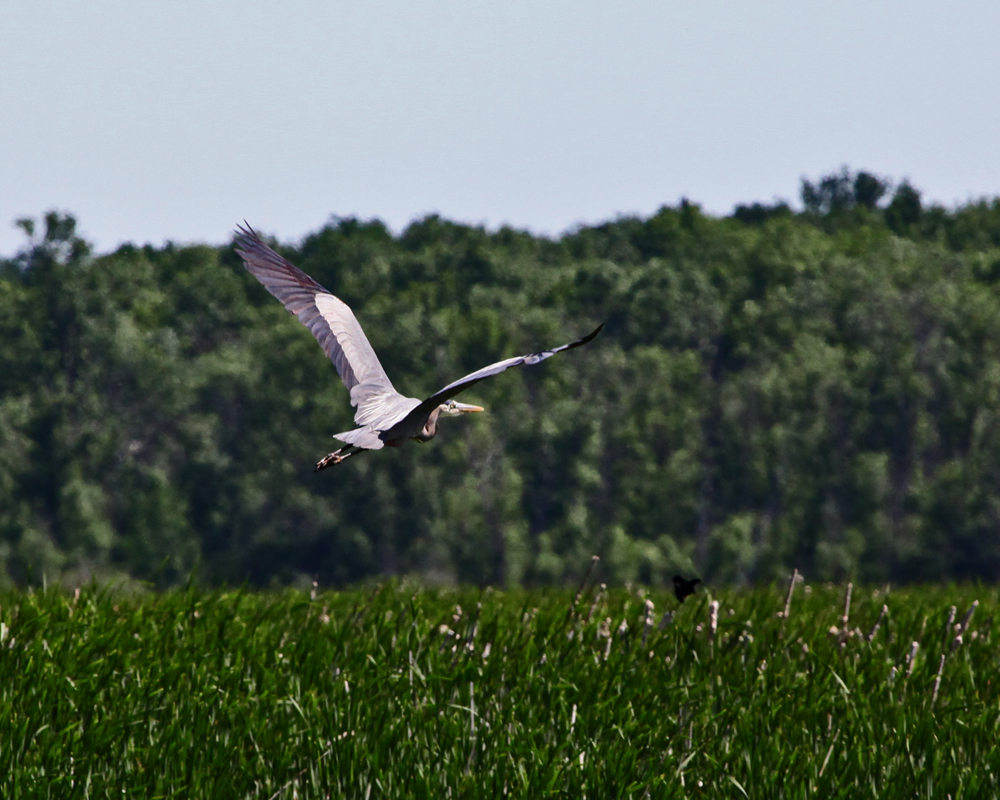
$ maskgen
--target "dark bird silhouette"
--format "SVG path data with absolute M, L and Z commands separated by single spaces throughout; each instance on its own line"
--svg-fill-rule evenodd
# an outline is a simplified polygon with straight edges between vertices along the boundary
M 436 435 L 439 416 L 484 411 L 482 407 L 456 402 L 453 397 L 481 381 L 516 366 L 537 364 L 555 354 L 590 342 L 602 330 L 603 324 L 589 334 L 571 343 L 534 353 L 506 359 L 482 368 L 451 383 L 424 400 L 404 396 L 395 390 L 350 308 L 309 276 L 275 252 L 249 225 L 238 228 L 236 252 L 242 257 L 245 267 L 275 297 L 310 330 L 334 365 L 342 381 L 350 393 L 350 403 L 357 408 L 354 420 L 358 428 L 333 435 L 347 445 L 324 457 L 316 464 L 315 471 L 339 463 L 358 452 L 400 446 L 408 440 L 427 442 Z
M 673 578 L 675 595 L 679 602 L 683 603 L 686 597 L 695 594 L 695 585 L 701 582 L 701 578 L 686 579 L 676 574 Z

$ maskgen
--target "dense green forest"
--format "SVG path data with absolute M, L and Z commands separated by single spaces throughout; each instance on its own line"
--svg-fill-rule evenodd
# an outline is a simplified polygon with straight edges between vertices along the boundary
M 296 246 L 277 249 L 352 306 L 399 391 L 419 397 L 493 360 L 567 342 L 605 322 L 604 333 L 588 346 L 477 385 L 460 399 L 486 406 L 489 413 L 444 421 L 434 442 L 358 456 L 317 475 L 313 463 L 336 446 L 331 434 L 353 427 L 347 393 L 310 334 L 247 274 L 231 246 L 127 246 L 96 256 L 64 213 L 19 221 L 28 241 L 22 251 L 0 262 L 0 583 L 126 575 L 164 585 L 186 580 L 264 585 L 312 580 L 335 586 L 377 575 L 409 574 L 433 581 L 503 584 L 564 582 L 599 553 L 606 580 L 662 583 L 677 570 L 695 571 L 711 581 L 763 581 L 796 567 L 813 579 L 889 581 L 1000 579 L 1000 198 L 950 208 L 924 204 L 914 186 L 845 170 L 802 185 L 801 212 L 784 203 L 741 205 L 729 217 L 712 217 L 687 200 L 646 218 L 626 217 L 547 238 L 508 228 L 492 231 L 428 216 L 395 235 L 377 220 L 335 219 Z

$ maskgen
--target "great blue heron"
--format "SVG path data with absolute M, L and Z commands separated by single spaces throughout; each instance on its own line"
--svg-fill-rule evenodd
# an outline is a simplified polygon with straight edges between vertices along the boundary
M 424 400 L 404 396 L 394 389 L 353 313 L 349 307 L 302 271 L 272 250 L 251 227 L 238 226 L 236 251 L 241 256 L 248 271 L 310 330 L 333 363 L 350 394 L 351 404 L 357 408 L 354 420 L 359 427 L 333 436 L 347 444 L 316 463 L 315 471 L 337 464 L 360 451 L 402 446 L 408 439 L 426 443 L 436 435 L 439 416 L 484 411 L 482 407 L 456 402 L 453 397 L 482 380 L 523 364 L 536 364 L 559 352 L 586 344 L 598 334 L 603 324 L 586 336 L 571 343 L 536 353 L 506 359 L 482 368 L 448 385 Z

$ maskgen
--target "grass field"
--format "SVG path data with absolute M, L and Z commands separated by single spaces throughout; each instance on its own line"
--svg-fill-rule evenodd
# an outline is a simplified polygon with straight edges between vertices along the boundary
M 1000 662 L 992 629 L 998 601 L 996 589 L 979 587 L 854 588 L 845 623 L 845 586 L 797 585 L 785 618 L 787 586 L 718 591 L 702 589 L 680 607 L 670 593 L 587 588 L 574 606 L 574 591 L 425 590 L 402 582 L 350 592 L 176 591 L 146 595 L 86 586 L 75 595 L 55 590 L 0 595 L 0 797 L 141 797 L 263 798 L 504 797 L 815 797 L 996 798 L 1000 771 Z

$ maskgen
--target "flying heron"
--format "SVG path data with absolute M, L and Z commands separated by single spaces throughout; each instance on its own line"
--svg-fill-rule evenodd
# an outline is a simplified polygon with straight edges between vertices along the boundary
M 536 364 L 559 352 L 589 343 L 599 332 L 603 325 L 577 341 L 544 351 L 506 359 L 482 368 L 451 383 L 424 400 L 404 396 L 395 390 L 350 308 L 309 276 L 271 249 L 251 227 L 238 226 L 236 252 L 242 257 L 245 267 L 275 297 L 310 330 L 334 365 L 342 381 L 350 393 L 351 404 L 357 408 L 354 420 L 358 428 L 333 436 L 347 445 L 323 457 L 316 465 L 315 471 L 334 465 L 361 451 L 401 446 L 409 439 L 425 443 L 436 436 L 439 416 L 484 411 L 482 407 L 456 402 L 453 397 L 477 383 L 515 366 Z

